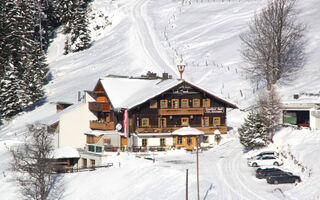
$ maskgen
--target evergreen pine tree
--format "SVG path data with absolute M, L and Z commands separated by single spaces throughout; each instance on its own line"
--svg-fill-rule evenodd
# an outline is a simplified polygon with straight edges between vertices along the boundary
M 68 35 L 67 34 L 64 48 L 64 55 L 66 55 L 70 53 L 71 52 L 70 47 L 71 49 L 70 44 L 70 40 Z
M 5 41 L 6 34 L 5 29 L 5 16 L 6 18 L 4 11 L 5 13 L 5 1 L 0 1 L 0 81 L 1 81 L 4 75 L 4 69 L 6 56 Z
M 20 81 L 19 82 L 18 75 L 19 73 L 16 67 L 11 63 L 12 59 L 10 57 L 8 66 L 5 67 L 5 72 L 3 77 L 0 82 L 0 100 L 1 102 L 0 107 L 2 118 L 7 119 L 5 118 L 10 118 L 22 111 L 21 104 L 20 95 L 24 92 L 19 89 L 19 85 Z
M 263 123 L 261 115 L 257 112 L 253 111 L 254 112 L 250 112 L 243 125 L 238 129 L 239 135 L 240 143 L 244 146 L 251 149 L 261 148 L 268 145 L 270 142 L 270 140 L 267 127 Z
M 262 92 L 259 96 L 258 102 L 259 110 L 260 113 L 263 113 L 262 118 L 263 122 L 266 126 L 267 127 L 270 134 L 270 138 L 272 139 L 272 138 L 275 133 L 275 128 L 278 124 L 280 119 L 281 109 L 281 99 L 278 94 L 276 88 L 272 84 L 270 91 L 266 91 Z
M 1 87 L 0 98 L 1 105 L 0 106 L 0 111 L 3 119 L 6 119 L 12 117 L 22 111 L 21 103 L 21 99 L 23 99 L 23 94 L 22 88 L 24 84 L 21 80 L 22 75 L 23 71 L 22 67 L 22 62 L 24 55 L 23 51 L 22 44 L 24 38 L 21 34 L 23 26 L 21 23 L 22 18 L 21 15 L 21 10 L 16 1 L 12 0 L 6 0 L 2 14 L 5 20 L 1 22 L 3 28 L 1 32 L 3 38 L 1 46 L 1 51 L 0 55 L 1 63 L 0 61 L 1 69 L 1 78 L 0 83 Z
M 85 2 L 82 0 L 77 0 L 76 2 L 74 18 L 71 32 L 71 48 L 73 52 L 77 52 L 89 48 L 91 39 L 90 34 L 90 32 L 88 28 L 87 11 Z
M 72 28 L 73 21 L 75 17 L 74 12 L 75 12 L 76 0 L 62 0 L 60 1 L 56 1 L 55 5 L 56 9 L 56 12 L 57 16 L 60 20 L 61 24 L 65 25 L 64 26 L 64 33 L 66 34 L 71 32 Z
M 22 79 L 24 82 L 25 89 L 24 87 L 25 94 L 22 102 L 25 108 L 40 100 L 44 96 L 44 92 L 42 88 L 43 84 L 45 83 L 48 70 L 43 49 L 42 40 L 42 36 L 40 34 L 40 38 L 36 38 L 38 33 L 44 33 L 45 31 L 42 30 L 41 19 L 41 15 L 42 11 L 39 2 L 32 0 L 21 0 L 21 6 L 23 9 L 22 15 L 25 20 L 24 24 L 26 24 L 25 29 L 26 33 L 24 33 L 25 42 L 26 54 L 23 60 L 23 75 Z M 38 32 L 36 31 L 38 28 Z
M 36 1 L 32 0 L 8 0 L 5 5 L 5 9 L 2 13 L 6 21 L 1 25 L 5 31 L 2 42 L 0 46 L 2 50 L 0 55 L 1 65 L 1 72 L 4 76 L 1 76 L 1 95 L 0 99 L 3 104 L 1 104 L 1 109 L 3 118 L 10 118 L 20 112 L 25 108 L 29 106 L 36 101 L 43 97 L 42 85 L 44 84 L 48 70 L 45 61 L 44 53 L 41 48 L 39 40 L 36 39 L 35 24 L 40 21 L 36 17 L 35 13 L 39 13 Z

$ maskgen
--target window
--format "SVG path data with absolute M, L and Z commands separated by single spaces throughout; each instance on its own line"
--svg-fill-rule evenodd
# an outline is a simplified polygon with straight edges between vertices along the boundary
M 209 125 L 209 117 L 202 117 L 202 126 L 204 127 L 208 127 Z
M 189 137 L 187 139 L 187 144 L 190 146 L 192 143 L 192 139 L 193 138 Z
M 88 151 L 93 152 L 95 151 L 95 147 L 92 145 L 88 145 Z
M 208 99 L 203 99 L 203 107 L 210 107 L 210 99 L 206 98 Z
M 219 126 L 220 124 L 220 117 L 213 117 L 213 125 L 215 126 Z
M 168 100 L 160 100 L 160 107 L 163 108 L 167 108 L 168 106 Z
M 142 118 L 142 127 L 149 127 L 149 118 Z
M 165 138 L 160 138 L 160 146 L 166 146 L 166 143 Z
M 179 100 L 177 99 L 172 99 L 171 102 L 171 107 L 174 108 L 179 108 Z
M 181 107 L 184 108 L 188 108 L 189 106 L 189 100 L 187 99 L 182 99 L 181 102 Z
M 155 100 L 151 100 L 150 103 L 150 108 L 157 108 L 157 101 Z
M 95 142 L 95 136 L 91 135 L 87 135 L 87 143 L 90 144 L 94 144 Z
M 107 144 L 111 144 L 111 139 L 104 139 L 104 143 Z
M 200 107 L 200 99 L 193 99 L 193 107 Z
M 177 144 L 182 144 L 182 136 L 177 136 Z
M 161 128 L 165 128 L 166 126 L 166 118 L 159 118 L 158 122 L 158 126 Z
M 102 152 L 102 147 L 96 146 L 96 152 Z
M 142 146 L 145 147 L 147 146 L 147 139 L 142 139 Z
M 181 126 L 188 126 L 189 124 L 189 118 L 181 118 Z

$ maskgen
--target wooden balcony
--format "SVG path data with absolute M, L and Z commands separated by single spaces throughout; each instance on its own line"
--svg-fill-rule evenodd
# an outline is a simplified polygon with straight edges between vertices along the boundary
M 95 120 L 91 120 L 93 121 L 90 121 L 90 128 L 93 130 L 106 130 L 104 131 L 110 130 L 114 130 L 114 122 L 103 122 Z
M 159 108 L 158 113 L 160 116 L 173 115 L 203 115 L 204 113 L 204 108 L 169 108 L 167 109 L 160 109 Z
M 183 126 L 168 126 L 164 128 L 154 127 L 137 127 L 136 130 L 137 133 L 171 133 L 176 130 L 182 128 Z M 192 126 L 190 127 L 195 128 L 202 131 L 206 134 L 213 134 L 215 130 L 218 130 L 223 134 L 227 133 L 227 127 L 222 125 L 220 126 L 212 126 L 206 127 L 196 126 Z
M 111 107 L 109 103 L 105 102 L 89 102 L 89 110 L 95 112 L 110 112 Z

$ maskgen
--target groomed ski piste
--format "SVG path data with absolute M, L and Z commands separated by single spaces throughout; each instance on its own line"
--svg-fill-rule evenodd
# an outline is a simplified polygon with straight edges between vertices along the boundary
M 240 68 L 243 64 L 239 51 L 241 46 L 239 34 L 247 30 L 251 18 L 267 3 L 263 0 L 193 0 L 189 1 L 163 0 L 159 1 L 151 0 L 94 0 L 92 4 L 91 25 L 93 42 L 91 49 L 63 56 L 64 38 L 59 29 L 48 50 L 48 59 L 52 80 L 45 86 L 47 98 L 33 110 L 21 114 L 0 128 L 0 199 L 22 199 L 18 192 L 18 186 L 13 180 L 8 168 L 11 158 L 7 149 L 12 145 L 17 145 L 23 141 L 22 135 L 26 130 L 26 126 L 54 114 L 56 101 L 77 102 L 77 91 L 92 90 L 97 80 L 108 74 L 139 76 L 149 71 L 159 73 L 167 72 L 177 78 L 176 63 L 182 58 L 187 65 L 183 78 L 235 103 L 241 108 L 245 109 L 253 103 L 257 90 Z M 220 144 L 209 150 L 200 153 L 200 199 L 238 200 L 303 199 L 311 200 L 320 199 L 320 162 L 318 158 L 320 151 L 320 132 L 307 129 L 297 130 L 290 128 L 283 128 L 274 136 L 274 143 L 266 148 L 281 151 L 284 155 L 291 154 L 284 161 L 282 168 L 301 176 L 303 182 L 296 184 L 269 185 L 265 180 L 255 179 L 254 168 L 247 166 L 247 158 L 255 152 L 244 153 L 243 148 L 238 139 L 237 129 L 241 124 L 246 113 L 239 110 L 228 111 L 228 124 L 230 131 Z M 76 199 L 148 200 L 167 199 L 185 199 L 185 171 L 189 168 L 189 199 L 197 199 L 196 180 L 196 154 L 180 150 L 173 150 L 163 153 L 151 153 L 147 156 L 154 158 L 155 162 L 145 159 L 143 155 L 131 153 L 110 154 L 109 162 L 113 162 L 113 167 L 89 172 L 66 174 L 59 176 L 55 185 L 50 194 L 50 198 L 63 200 Z M 307 60 L 306 66 L 289 82 L 281 82 L 278 87 L 283 100 L 291 98 L 295 92 L 319 92 L 320 75 L 319 70 L 320 46 L 320 2 L 316 0 L 300 1 L 296 4 L 299 11 L 299 19 L 307 25 L 306 37 L 308 44 L 306 48 Z M 101 14 L 108 17 L 108 22 L 102 17 L 96 17 Z M 103 27 L 96 30 L 97 25 Z

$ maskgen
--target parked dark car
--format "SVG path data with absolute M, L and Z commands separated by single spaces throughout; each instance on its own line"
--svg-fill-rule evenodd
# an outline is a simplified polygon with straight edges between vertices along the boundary
M 298 176 L 287 173 L 288 174 L 284 174 L 279 176 L 268 176 L 267 179 L 266 179 L 269 184 L 273 184 L 286 183 L 296 183 L 301 182 L 301 178 Z
M 256 172 L 256 178 L 257 178 L 261 179 L 266 178 L 269 176 L 279 176 L 289 174 L 293 175 L 289 172 L 287 172 L 277 168 L 266 168 L 264 169 L 258 168 Z

